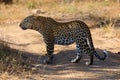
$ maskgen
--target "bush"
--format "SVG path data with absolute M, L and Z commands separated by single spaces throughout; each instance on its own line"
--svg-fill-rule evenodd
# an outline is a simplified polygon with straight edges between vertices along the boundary
M 13 3 L 13 0 L 0 0 L 0 3 L 11 4 Z

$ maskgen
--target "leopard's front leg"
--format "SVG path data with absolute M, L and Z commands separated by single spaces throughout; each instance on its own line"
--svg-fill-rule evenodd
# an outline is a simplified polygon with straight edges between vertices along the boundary
M 47 64 L 52 64 L 53 60 L 54 55 L 53 57 L 54 49 L 54 43 L 48 42 L 46 42 L 46 47 L 47 55 L 46 53 L 47 59 L 43 62 Z

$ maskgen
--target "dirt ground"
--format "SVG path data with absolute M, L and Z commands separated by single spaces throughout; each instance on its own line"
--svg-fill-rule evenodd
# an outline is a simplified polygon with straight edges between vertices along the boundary
M 32 64 L 36 67 L 33 68 L 34 70 L 33 74 L 29 75 L 29 78 L 23 79 L 25 78 L 20 78 L 20 80 L 120 80 L 120 55 L 116 53 L 119 51 L 120 51 L 120 38 L 115 38 L 103 37 L 103 35 L 101 35 L 101 31 L 98 29 L 91 29 L 94 45 L 98 53 L 101 54 L 104 49 L 105 49 L 109 52 L 109 56 L 108 57 L 105 61 L 101 61 L 96 58 L 94 60 L 94 65 L 89 66 L 85 65 L 85 62 L 89 59 L 87 55 L 84 54 L 84 55 L 82 59 L 79 63 L 71 63 L 70 60 L 74 58 L 76 56 L 75 51 L 75 44 L 69 45 L 70 46 L 65 46 L 55 45 L 55 56 L 54 63 L 51 65 L 42 64 L 45 57 L 42 55 L 46 54 L 45 45 L 42 39 L 42 35 L 41 35 L 37 32 L 32 30 L 28 30 L 24 31 L 18 26 L 20 24 L 16 23 L 12 23 L 14 24 L 4 24 L 0 25 L 0 39 L 5 41 L 9 43 L 11 48 L 23 51 L 28 52 L 28 54 L 32 55 L 35 60 L 36 61 Z M 11 80 L 13 80 L 12 78 Z M 29 58 L 29 55 L 28 56 Z

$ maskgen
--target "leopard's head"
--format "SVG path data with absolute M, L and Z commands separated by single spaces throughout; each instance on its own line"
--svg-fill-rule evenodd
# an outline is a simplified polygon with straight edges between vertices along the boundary
M 30 15 L 32 16 L 29 16 L 22 20 L 20 24 L 19 25 L 23 30 L 30 29 L 35 29 L 36 27 L 36 25 L 37 27 L 39 23 L 37 17 L 39 16 Z

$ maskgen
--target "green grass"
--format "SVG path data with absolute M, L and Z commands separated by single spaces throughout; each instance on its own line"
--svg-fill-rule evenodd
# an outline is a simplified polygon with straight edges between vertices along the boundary
M 29 1 L 27 3 L 27 7 L 28 9 L 32 9 L 36 8 L 36 3 L 32 1 L 33 2 Z

